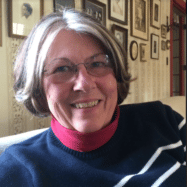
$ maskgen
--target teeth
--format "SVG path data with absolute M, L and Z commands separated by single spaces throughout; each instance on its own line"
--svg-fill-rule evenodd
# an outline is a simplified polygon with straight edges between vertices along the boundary
M 97 105 L 99 101 L 97 101 L 99 100 L 87 103 L 80 103 L 73 105 L 77 108 L 85 108 L 92 107 Z

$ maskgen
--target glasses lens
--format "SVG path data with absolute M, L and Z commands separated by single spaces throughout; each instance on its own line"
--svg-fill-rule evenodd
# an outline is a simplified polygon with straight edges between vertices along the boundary
M 75 72 L 73 64 L 69 61 L 65 59 L 63 59 L 59 58 L 61 59 L 56 59 L 51 62 L 49 67 L 48 68 L 46 72 L 48 72 L 48 74 L 53 76 L 56 81 L 66 82 L 66 81 L 70 79 L 74 76 L 74 72 Z
M 85 64 L 87 68 L 88 73 L 93 75 L 96 76 L 103 76 L 107 74 L 112 71 L 111 63 L 107 55 L 99 54 L 101 55 L 96 56 L 89 61 L 89 62 Z

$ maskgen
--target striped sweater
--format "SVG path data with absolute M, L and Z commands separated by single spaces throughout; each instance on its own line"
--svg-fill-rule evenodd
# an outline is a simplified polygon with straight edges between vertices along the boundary
M 123 186 L 128 187 L 155 187 L 159 186 L 166 187 L 185 187 L 185 181 L 186 177 L 185 170 L 185 154 L 186 150 L 185 137 L 185 120 L 179 114 L 175 112 L 168 106 L 163 105 L 159 102 L 149 102 L 149 103 L 126 105 L 120 106 L 120 115 L 117 129 L 112 138 L 105 144 L 96 150 L 88 152 L 81 152 L 75 151 L 63 145 L 53 132 L 51 128 L 43 133 L 23 142 L 8 148 L 0 157 L 0 186 L 7 187 L 11 186 L 18 187 L 28 187 L 32 186 L 41 187 L 57 186 L 73 187 L 77 186 L 84 187 L 111 187 L 109 186 L 119 187 Z

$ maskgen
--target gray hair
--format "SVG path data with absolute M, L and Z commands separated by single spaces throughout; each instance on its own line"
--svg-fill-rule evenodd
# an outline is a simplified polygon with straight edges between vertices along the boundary
M 14 86 L 15 96 L 18 102 L 23 103 L 28 110 L 33 114 L 40 117 L 45 117 L 51 114 L 50 113 L 44 91 L 43 90 L 42 81 L 44 65 L 45 60 L 49 49 L 52 42 L 61 29 L 69 30 L 73 30 L 78 33 L 85 34 L 89 35 L 101 44 L 103 48 L 112 60 L 114 73 L 117 81 L 118 87 L 118 104 L 121 104 L 127 96 L 129 92 L 129 86 L 131 77 L 128 71 L 127 55 L 124 49 L 114 36 L 101 24 L 85 13 L 70 9 L 63 9 L 62 12 L 52 13 L 42 18 L 38 24 L 34 27 L 29 35 L 22 44 L 19 49 L 17 57 L 15 62 L 14 75 Z

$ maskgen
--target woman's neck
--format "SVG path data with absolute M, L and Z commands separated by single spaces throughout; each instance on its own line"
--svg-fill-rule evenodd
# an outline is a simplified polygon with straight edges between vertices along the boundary
M 119 112 L 119 107 L 117 106 L 113 117 L 113 121 L 107 126 L 104 128 L 98 131 L 90 133 L 82 133 L 74 130 L 68 129 L 64 127 L 53 117 L 51 123 L 51 127 L 54 133 L 59 140 L 67 147 L 76 151 L 83 152 L 88 152 L 96 149 L 102 146 L 108 142 L 112 137 L 117 129 L 120 111 Z

